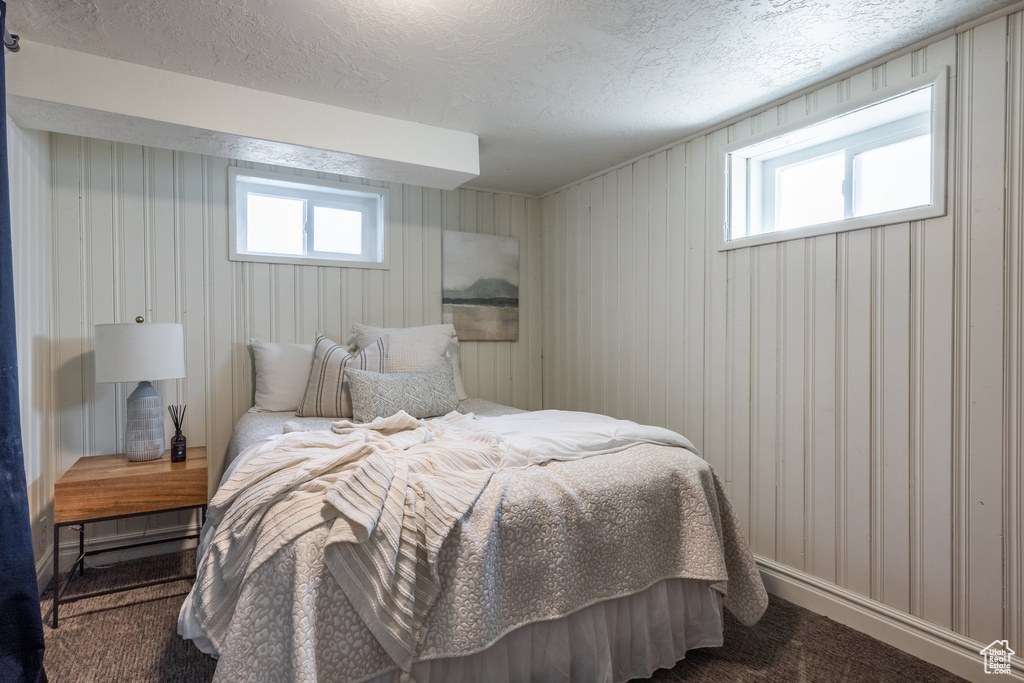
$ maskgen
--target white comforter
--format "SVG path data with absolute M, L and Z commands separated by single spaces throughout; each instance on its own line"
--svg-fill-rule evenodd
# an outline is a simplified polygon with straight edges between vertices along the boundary
M 681 447 L 699 455 L 697 450 L 690 441 L 681 435 L 666 429 L 590 413 L 554 410 L 543 410 L 496 417 L 478 417 L 475 422 L 482 428 L 491 430 L 499 435 L 505 452 L 501 465 L 507 467 L 542 464 L 554 460 L 566 461 L 617 452 L 639 443 L 646 443 Z
M 494 418 L 453 415 L 423 422 L 401 415 L 369 425 L 335 423 L 335 432 L 283 434 L 242 454 L 212 503 L 195 586 L 183 608 L 178 631 L 225 654 L 229 638 L 239 603 L 254 599 L 257 592 L 242 593 L 262 576 L 260 570 L 280 550 L 308 535 L 322 548 L 324 565 L 390 662 L 369 656 L 365 662 L 345 661 L 350 671 L 334 672 L 341 679 L 358 680 L 381 670 L 381 664 L 397 665 L 406 672 L 417 659 L 472 652 L 493 641 L 495 635 L 537 619 L 537 603 L 551 595 L 543 580 L 531 586 L 520 583 L 537 557 L 558 557 L 549 578 L 591 575 L 595 581 L 573 586 L 574 596 L 554 611 L 558 614 L 674 576 L 732 582 L 725 603 L 746 622 L 757 620 L 767 601 L 747 549 L 711 469 L 696 457 L 673 456 L 660 469 L 679 469 L 650 487 L 655 498 L 679 498 L 678 503 L 641 505 L 622 511 L 621 527 L 630 528 L 642 520 L 655 533 L 676 537 L 679 547 L 632 577 L 615 579 L 624 569 L 579 547 L 583 541 L 564 532 L 575 513 L 552 504 L 535 507 L 525 522 L 518 505 L 502 510 L 502 502 L 516 503 L 511 482 L 538 478 L 516 468 L 555 460 L 572 461 L 618 452 L 640 443 L 667 445 L 658 456 L 694 447 L 674 432 L 590 414 L 544 411 Z M 469 626 L 451 623 L 450 613 L 440 625 L 430 620 L 448 574 L 461 570 L 468 574 L 448 584 L 491 584 L 491 593 L 508 578 L 502 594 L 481 595 L 482 601 L 502 607 Z M 537 556 L 507 555 L 501 537 L 501 526 L 532 526 Z M 493 553 L 492 559 L 441 557 L 442 546 L 457 526 L 462 532 L 450 546 L 473 546 L 473 525 L 494 534 L 470 554 Z M 253 658 L 232 653 L 222 659 L 217 676 L 226 680 L 245 676 Z M 502 493 L 467 514 L 485 489 Z M 542 500 L 551 482 L 538 480 L 529 488 Z M 452 596 L 441 596 L 440 615 L 451 609 Z M 487 486 L 496 470 L 503 474 L 498 485 Z M 586 509 L 575 526 L 586 527 Z M 602 532 L 615 539 L 615 525 Z

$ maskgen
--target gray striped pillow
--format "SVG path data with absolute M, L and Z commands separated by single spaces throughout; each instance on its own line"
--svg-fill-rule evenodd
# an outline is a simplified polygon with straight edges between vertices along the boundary
M 355 355 L 346 348 L 318 334 L 314 348 L 313 362 L 304 397 L 296 415 L 302 417 L 325 417 L 334 418 L 349 417 L 353 416 L 350 388 L 346 370 L 352 369 L 383 373 L 386 369 L 387 359 L 387 337 L 381 337 Z

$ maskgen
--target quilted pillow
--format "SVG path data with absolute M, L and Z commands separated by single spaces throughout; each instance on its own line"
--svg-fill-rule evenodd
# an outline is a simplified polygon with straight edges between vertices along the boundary
M 383 328 L 360 324 L 354 324 L 352 328 L 353 340 L 357 348 L 363 348 L 380 337 L 387 336 L 389 340 L 388 373 L 398 373 L 424 370 L 446 361 L 452 365 L 458 400 L 467 398 L 460 371 L 458 355 L 458 342 L 453 324 L 446 324 L 401 328 Z
M 355 355 L 346 348 L 318 334 L 313 353 L 312 369 L 309 376 L 304 397 L 296 415 L 302 417 L 329 417 L 334 418 L 349 417 L 353 416 L 352 401 L 349 386 L 351 372 L 355 370 L 368 370 L 382 373 L 386 370 L 388 341 L 387 337 L 381 337 Z
M 348 370 L 348 376 L 355 422 L 368 422 L 378 417 L 388 417 L 402 410 L 414 417 L 421 418 L 444 415 L 456 409 L 458 404 L 454 383 L 452 367 L 446 362 L 429 369 L 415 372 L 382 374 L 357 370 Z

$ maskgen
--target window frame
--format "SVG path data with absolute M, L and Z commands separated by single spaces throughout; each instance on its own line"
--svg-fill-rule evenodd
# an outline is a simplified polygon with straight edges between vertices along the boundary
M 228 169 L 229 238 L 229 260 L 234 261 L 293 265 L 305 265 L 388 270 L 389 266 L 389 188 L 355 184 L 318 178 L 312 178 L 281 172 L 232 167 Z M 248 178 L 273 181 L 261 195 L 302 200 L 304 204 L 303 215 L 303 255 L 291 255 L 249 251 L 245 249 L 247 214 L 246 192 L 238 193 L 239 182 Z M 334 252 L 315 251 L 315 225 L 311 218 L 316 206 L 349 210 L 357 210 L 363 214 L 361 243 L 364 249 L 362 254 L 348 256 Z M 366 246 L 375 241 L 374 226 L 364 219 L 372 212 L 376 213 L 380 235 L 380 261 L 366 259 Z M 286 191 L 277 194 L 273 193 L 274 184 Z M 372 205 L 379 202 L 379 211 Z M 339 191 L 347 194 L 332 194 Z
M 866 96 L 845 102 L 800 120 L 730 144 L 723 148 L 725 219 L 718 234 L 718 250 L 722 251 L 943 216 L 946 212 L 946 160 L 948 96 L 948 67 L 941 68 L 873 92 Z M 932 155 L 932 203 L 925 205 L 864 216 L 850 216 L 841 220 L 785 230 L 774 230 L 730 239 L 733 210 L 738 209 L 749 214 L 751 204 L 759 203 L 762 213 L 775 212 L 774 183 L 766 183 L 765 178 L 769 172 L 773 175 L 777 169 L 829 154 L 824 148 L 832 147 L 834 152 L 845 150 L 847 166 L 856 154 L 914 137 L 924 123 L 884 136 L 882 144 L 856 144 L 848 149 L 838 143 L 867 135 L 862 131 L 776 157 L 749 169 L 743 178 L 737 178 L 733 171 L 733 153 L 745 149 L 927 87 L 933 87 L 930 121 Z M 846 208 L 852 208 L 853 190 L 849 187 L 845 193 Z M 883 125 L 899 128 L 899 124 L 908 119 L 900 119 Z M 742 196 L 735 200 L 737 189 L 742 188 Z M 853 181 L 848 167 L 846 177 Z M 772 163 L 781 159 L 786 163 Z

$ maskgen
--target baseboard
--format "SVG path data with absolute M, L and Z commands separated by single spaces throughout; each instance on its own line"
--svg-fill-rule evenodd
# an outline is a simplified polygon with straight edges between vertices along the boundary
M 123 534 L 114 534 L 87 539 L 87 550 L 100 550 L 143 541 L 153 541 L 200 533 L 198 524 L 179 525 Z M 90 560 L 100 563 L 127 561 L 157 555 L 178 552 L 197 547 L 197 539 L 188 539 L 120 551 L 111 556 L 90 556 Z M 53 559 L 53 549 L 50 545 L 36 562 L 37 577 L 41 593 L 47 587 L 52 579 Z M 78 556 L 78 547 L 77 534 L 66 533 L 69 540 L 62 540 L 60 548 L 60 563 L 62 573 L 66 571 Z
M 52 578 L 52 562 L 53 550 L 52 546 L 47 546 L 44 552 L 36 561 L 36 567 L 37 579 L 40 595 L 49 584 Z
M 1009 681 L 1024 682 L 1024 652 L 1012 657 L 1012 674 L 1001 676 L 985 675 L 983 659 L 979 652 L 988 644 L 976 641 L 813 576 L 765 558 L 755 557 L 766 587 L 770 593 L 864 633 L 971 681 Z

